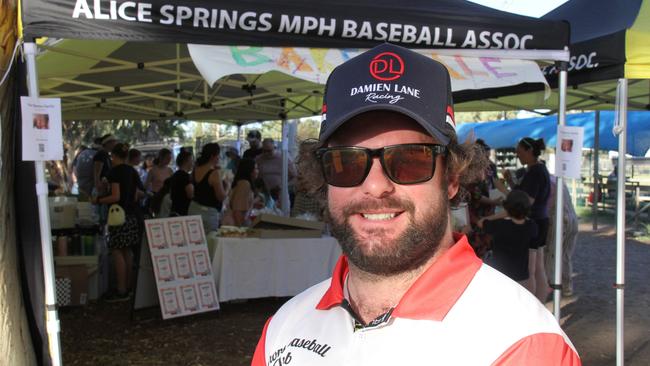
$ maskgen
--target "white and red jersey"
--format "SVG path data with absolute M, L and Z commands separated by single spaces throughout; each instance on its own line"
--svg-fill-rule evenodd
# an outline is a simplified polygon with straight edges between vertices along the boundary
M 347 257 L 340 257 L 332 278 L 314 286 L 290 300 L 267 322 L 253 358 L 252 366 L 311 366 L 328 365 L 345 366 L 446 365 L 477 366 L 482 365 L 569 366 L 582 365 L 579 356 L 551 313 L 525 289 L 502 274 L 481 262 L 463 236 L 417 279 L 393 310 L 367 327 L 355 327 L 354 317 L 347 309 L 343 290 L 348 271 Z

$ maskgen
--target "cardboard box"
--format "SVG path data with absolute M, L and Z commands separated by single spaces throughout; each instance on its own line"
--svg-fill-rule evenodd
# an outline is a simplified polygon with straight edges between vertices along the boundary
M 56 267 L 56 277 L 61 278 L 68 277 L 72 282 L 71 300 L 69 305 L 85 305 L 88 300 L 96 300 L 102 295 L 105 290 L 103 283 L 103 278 L 105 274 L 100 267 L 99 256 L 95 255 L 91 256 L 55 256 L 54 259 Z M 74 276 L 71 276 L 71 272 L 74 272 Z M 82 280 L 81 276 L 85 276 Z
M 322 232 L 324 228 L 324 223 L 319 221 L 312 221 L 269 214 L 262 214 L 257 216 L 252 225 L 254 229 L 248 236 L 264 238 L 317 238 L 322 236 Z
M 70 293 L 70 300 L 69 305 L 75 306 L 87 304 L 88 298 L 88 267 L 84 264 L 79 265 L 57 265 L 55 269 L 56 278 L 65 278 L 70 279 L 71 284 Z
M 76 221 L 76 204 L 59 204 L 57 205 L 50 206 L 50 215 L 51 229 L 57 229 L 74 228 Z

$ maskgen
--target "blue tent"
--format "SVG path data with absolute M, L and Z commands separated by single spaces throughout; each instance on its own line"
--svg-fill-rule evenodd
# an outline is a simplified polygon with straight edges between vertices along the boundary
M 476 138 L 482 138 L 492 149 L 507 148 L 513 148 L 521 138 L 528 136 L 536 138 L 543 138 L 548 147 L 554 147 L 556 142 L 557 124 L 557 116 L 548 116 L 548 117 L 508 120 L 489 122 L 466 123 L 458 126 L 457 131 L 460 142 L 473 135 Z M 650 112 L 639 111 L 628 112 L 628 130 L 627 149 L 628 153 L 634 156 L 644 156 L 650 147 Z M 612 132 L 615 115 L 614 111 L 600 111 L 600 150 L 618 151 L 618 138 L 614 136 Z M 567 115 L 566 125 L 571 126 L 584 126 L 584 148 L 594 148 L 594 128 L 595 112 Z

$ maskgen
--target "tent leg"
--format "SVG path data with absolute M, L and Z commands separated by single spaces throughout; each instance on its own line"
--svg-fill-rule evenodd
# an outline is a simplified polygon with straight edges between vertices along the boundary
M 280 197 L 282 210 L 285 216 L 290 216 L 290 203 L 288 181 L 288 157 L 289 153 L 288 149 L 289 145 L 289 128 L 288 124 L 292 123 L 287 120 L 283 118 L 282 123 L 282 180 L 281 193 Z
M 592 214 L 593 220 L 592 224 L 592 228 L 595 232 L 598 228 L 598 204 L 600 201 L 600 187 L 599 164 L 599 147 L 600 115 L 600 111 L 595 111 L 594 144 L 593 152 L 594 156 L 593 184 Z
M 235 148 L 238 154 L 241 155 L 241 139 L 242 125 L 241 123 L 237 123 L 237 139 L 235 143 Z
M 48 187 L 46 182 L 44 165 L 43 161 L 35 161 L 36 191 L 38 199 L 40 230 L 44 276 L 46 319 L 50 356 L 53 365 L 58 366 L 62 364 L 60 341 L 59 335 L 60 329 L 60 325 L 56 306 L 55 287 L 55 279 L 49 211 L 48 200 Z M 25 42 L 24 47 L 28 72 L 29 97 L 38 99 L 39 95 L 38 77 L 35 58 L 36 54 L 36 45 L 32 42 Z
M 560 304 L 561 300 L 562 280 L 562 262 L 563 222 L 563 204 L 564 199 L 563 190 L 563 178 L 557 175 L 556 186 L 556 202 L 555 225 L 555 263 L 553 291 L 554 306 L 553 306 L 555 318 L 559 322 L 561 318 L 561 309 Z M 559 89 L 560 87 L 558 118 L 558 126 L 564 126 L 566 123 L 566 106 L 567 84 L 567 62 L 560 62 Z M 556 150 L 559 148 L 556 143 Z
M 616 284 L 615 284 L 617 304 L 616 321 L 616 366 L 624 366 L 624 297 L 625 275 L 625 200 L 625 185 L 627 129 L 627 102 L 628 88 L 627 79 L 619 79 L 618 83 L 617 98 L 617 119 L 618 123 L 615 127 L 615 131 L 618 135 L 619 143 L 617 190 L 617 261 Z

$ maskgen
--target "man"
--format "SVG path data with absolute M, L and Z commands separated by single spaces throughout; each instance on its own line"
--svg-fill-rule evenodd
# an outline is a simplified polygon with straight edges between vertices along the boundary
M 109 154 L 118 141 L 116 137 L 110 133 L 102 137 L 101 143 L 102 147 L 93 157 L 94 167 L 94 182 L 96 193 L 100 196 L 108 193 L 108 182 L 106 179 L 111 168 L 111 160 Z
M 91 197 L 94 186 L 94 163 L 93 159 L 98 150 L 101 149 L 101 138 L 96 138 L 90 148 L 88 148 L 79 153 L 73 164 L 74 173 L 76 178 L 80 195 L 86 199 Z
M 256 157 L 262 153 L 262 149 L 260 146 L 262 139 L 260 131 L 256 130 L 252 130 L 248 132 L 246 140 L 247 139 L 250 147 L 244 152 L 243 157 L 244 158 L 255 160 Z
M 270 192 L 281 189 L 282 179 L 282 155 L 275 150 L 275 141 L 271 138 L 267 138 L 263 140 L 262 147 L 262 153 L 255 159 L 256 161 L 259 172 L 259 177 L 263 180 L 268 191 Z M 288 176 L 290 188 L 293 185 L 292 182 L 296 175 L 295 167 L 291 159 L 289 157 L 288 168 Z
M 315 151 L 321 166 L 307 172 L 316 182 L 318 170 L 326 183 L 317 189 L 327 197 L 327 210 L 332 232 L 339 242 L 344 254 L 337 264 L 332 278 L 312 287 L 288 302 L 267 322 L 251 365 L 540 365 L 581 365 L 577 354 L 551 314 L 525 289 L 480 261 L 474 254 L 465 237 L 451 233 L 449 204 L 459 200 L 458 190 L 486 168 L 486 157 L 472 144 L 459 145 L 455 134 L 449 75 L 444 66 L 426 57 L 390 44 L 383 44 L 339 66 L 332 72 L 326 87 L 324 118 L 319 137 L 322 147 Z

